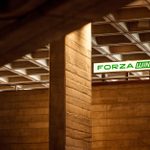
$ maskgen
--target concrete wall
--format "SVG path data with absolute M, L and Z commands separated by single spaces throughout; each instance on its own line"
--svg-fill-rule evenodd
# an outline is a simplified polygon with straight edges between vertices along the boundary
M 93 92 L 92 113 L 92 150 L 150 150 L 150 84 L 144 82 L 141 84 L 139 83 L 111 85 L 101 85 L 93 86 Z
M 49 109 L 48 90 L 34 90 L 32 91 L 24 91 L 6 92 L 0 93 L 0 150 L 48 150 L 49 134 Z

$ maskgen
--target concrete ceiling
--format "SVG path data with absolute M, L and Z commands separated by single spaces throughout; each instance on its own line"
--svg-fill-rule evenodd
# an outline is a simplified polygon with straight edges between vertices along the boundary
M 94 63 L 109 62 L 117 61 L 140 60 L 150 59 L 150 1 L 146 0 L 137 0 L 132 3 L 120 9 L 114 13 L 109 14 L 105 16 L 99 21 L 94 22 L 92 26 L 92 36 L 93 40 L 92 41 L 93 46 L 92 57 L 92 62 Z M 100 74 L 93 74 L 93 82 L 104 82 L 117 81 L 140 80 L 149 80 L 149 71 L 142 71 L 138 72 L 132 72 Z
M 77 28 L 90 21 L 92 21 L 92 36 L 93 40 L 92 47 L 92 62 L 108 62 L 112 61 L 145 59 L 149 59 L 150 53 L 150 49 L 149 45 L 150 39 L 150 2 L 147 0 L 138 0 L 106 16 L 102 17 L 105 14 L 113 11 L 132 0 L 116 2 L 117 5 L 112 9 L 111 4 L 115 1 L 103 1 L 101 5 L 97 5 L 98 1 L 95 0 L 84 5 L 79 12 L 73 10 L 72 15 L 65 16 L 66 13 L 76 5 L 82 4 L 86 2 L 86 0 L 82 1 L 79 0 L 74 4 L 67 2 L 64 3 L 62 7 L 57 5 L 50 11 L 46 12 L 40 9 L 44 16 L 37 17 L 38 13 L 28 15 L 21 17 L 24 14 L 17 14 L 17 17 L 11 16 L 14 13 L 0 15 L 0 37 L 1 41 L 0 46 L 0 66 L 2 66 L 0 69 L 0 91 L 11 90 L 27 90 L 39 88 L 49 88 L 49 45 L 42 47 L 54 38 L 60 37 L 60 31 L 64 31 L 62 35 L 67 33 Z M 145 72 L 133 73 L 124 73 L 92 74 L 93 82 L 104 82 L 125 80 L 123 81 L 132 80 L 143 80 L 145 75 L 145 79 L 149 79 L 149 71 L 143 71 Z M 73 22 L 67 22 L 74 14 L 76 19 Z M 87 14 L 82 13 L 83 16 L 78 15 L 86 9 L 92 6 L 86 13 Z M 43 29 L 39 28 L 40 24 L 45 27 Z M 65 21 L 59 18 L 66 18 Z M 109 51 L 105 51 L 106 46 Z M 53 16 L 59 16 L 57 19 Z M 62 22 L 65 23 L 60 27 Z M 34 9 L 39 6 L 37 4 Z M 104 10 L 102 6 L 106 6 Z M 5 15 L 7 19 L 3 19 Z M 50 21 L 50 25 L 46 23 Z M 51 33 L 54 37 L 50 37 Z M 39 42 L 42 38 L 43 42 Z M 50 29 L 54 29 L 55 26 L 55 30 L 48 30 Z M 13 62 L 8 64 L 9 61 Z M 69 5 L 69 8 L 65 7 Z M 44 0 L 42 2 L 44 5 Z M 97 13 L 101 10 L 99 14 Z M 32 22 L 32 17 L 34 18 Z

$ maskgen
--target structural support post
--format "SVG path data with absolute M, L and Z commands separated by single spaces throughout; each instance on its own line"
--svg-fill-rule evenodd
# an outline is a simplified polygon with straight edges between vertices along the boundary
M 65 144 L 66 122 L 65 123 L 66 117 L 66 111 L 65 107 L 66 103 L 65 98 L 65 45 L 64 47 L 65 39 L 63 38 L 60 39 L 51 43 L 50 48 L 50 134 L 49 149 L 52 150 L 65 150 Z
M 90 116 L 91 94 L 91 24 L 88 24 L 83 27 L 67 35 L 63 38 L 59 40 L 55 41 L 50 44 L 50 150 L 70 150 L 75 149 L 79 150 L 81 149 L 90 150 L 91 138 L 91 121 Z

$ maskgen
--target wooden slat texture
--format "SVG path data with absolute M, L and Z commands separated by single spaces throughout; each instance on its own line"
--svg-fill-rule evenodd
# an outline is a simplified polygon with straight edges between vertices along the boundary
M 149 90 L 150 86 L 149 83 L 144 82 L 142 83 L 130 83 L 126 84 L 104 85 L 98 85 L 93 87 L 93 91 L 92 114 L 92 150 L 120 150 L 120 149 L 125 150 L 148 150 L 150 147 L 150 140 L 149 142 L 150 134 L 150 128 L 149 124 L 150 116 L 150 97 Z
M 48 109 L 49 105 L 48 94 L 48 90 L 33 90 L 31 91 L 23 91 L 1 92 L 0 95 L 0 149 L 3 150 L 48 150 L 49 148 L 49 113 Z
M 91 32 L 91 25 L 89 24 L 76 31 L 71 33 L 66 36 L 66 90 L 66 109 L 67 113 L 66 124 L 66 150 L 90 150 L 91 132 L 90 108 L 91 100 Z

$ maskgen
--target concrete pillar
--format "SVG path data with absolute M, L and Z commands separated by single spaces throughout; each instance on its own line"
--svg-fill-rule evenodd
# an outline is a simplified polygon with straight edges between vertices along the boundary
M 86 150 L 90 150 L 91 126 L 90 115 L 91 93 L 91 24 L 88 24 L 80 29 L 73 32 L 58 40 L 51 43 L 50 54 L 50 100 L 51 98 L 50 107 L 50 149 L 53 150 L 82 150 L 80 149 Z

